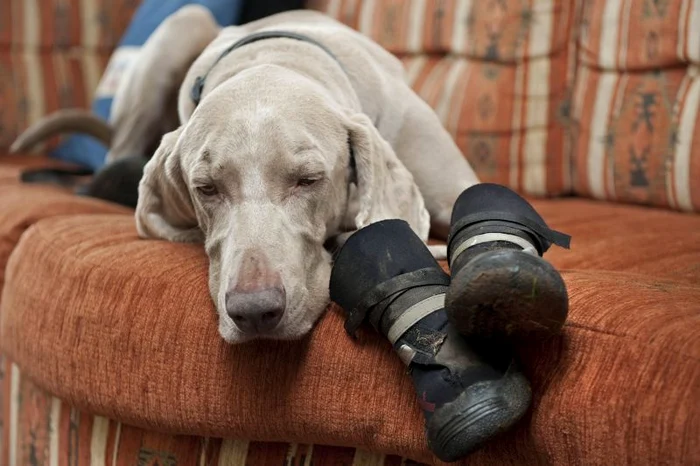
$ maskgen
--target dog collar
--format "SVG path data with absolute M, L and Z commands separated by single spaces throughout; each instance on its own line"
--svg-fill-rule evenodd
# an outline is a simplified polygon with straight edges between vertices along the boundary
M 213 64 L 209 68 L 204 75 L 197 77 L 190 93 L 190 96 L 195 105 L 199 104 L 205 83 L 206 79 L 212 70 L 223 58 L 236 49 L 241 47 L 264 39 L 281 38 L 293 39 L 312 44 L 320 48 L 333 58 L 345 72 L 346 70 L 334 54 L 324 45 L 308 36 L 288 31 L 263 31 L 251 34 L 239 40 L 223 51 Z

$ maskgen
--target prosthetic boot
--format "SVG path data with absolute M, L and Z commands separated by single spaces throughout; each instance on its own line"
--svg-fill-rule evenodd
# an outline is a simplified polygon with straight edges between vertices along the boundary
M 424 417 L 428 444 L 437 457 L 444 461 L 454 461 L 469 454 L 494 436 L 511 428 L 525 413 L 531 401 L 531 393 L 528 381 L 518 370 L 509 347 L 474 347 L 449 323 L 444 304 L 444 297 L 450 280 L 432 256 L 425 245 L 403 220 L 385 220 L 370 225 L 354 233 L 337 253 L 330 280 L 330 298 L 347 311 L 346 330 L 351 336 L 365 320 L 390 341 L 401 359 L 408 367 Z
M 448 255 L 452 278 L 446 297 L 449 319 L 464 336 L 477 336 L 488 339 L 522 341 L 539 339 L 559 333 L 566 319 L 568 311 L 568 297 L 565 285 L 559 272 L 541 257 L 553 243 L 568 249 L 570 237 L 548 228 L 544 220 L 525 199 L 504 186 L 483 183 L 470 187 L 460 195 L 453 209 L 448 246 Z

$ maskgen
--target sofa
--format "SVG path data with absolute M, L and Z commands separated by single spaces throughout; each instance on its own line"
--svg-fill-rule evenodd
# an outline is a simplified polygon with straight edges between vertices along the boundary
M 307 8 L 319 9 L 368 35 L 402 59 L 412 87 L 434 108 L 482 180 L 508 185 L 530 199 L 552 228 L 572 235 L 571 250 L 552 248 L 544 257 L 561 270 L 570 296 L 570 312 L 562 336 L 518 347 L 518 356 L 534 391 L 531 408 L 519 424 L 461 462 L 465 464 L 700 465 L 700 136 L 700 1 L 605 0 L 309 0 Z M 367 327 L 353 341 L 343 332 L 343 312 L 333 303 L 308 337 L 294 342 L 268 341 L 229 346 L 220 339 L 207 286 L 207 261 L 202 246 L 138 239 L 131 209 L 74 194 L 61 186 L 20 183 L 20 173 L 28 167 L 65 166 L 65 162 L 47 156 L 57 139 L 28 154 L 9 155 L 8 148 L 18 133 L 43 115 L 64 107 L 88 107 L 101 73 L 138 2 L 130 0 L 7 0 L 0 4 L 0 465 L 369 465 L 440 464 L 426 446 L 422 417 L 408 374 L 389 344 Z

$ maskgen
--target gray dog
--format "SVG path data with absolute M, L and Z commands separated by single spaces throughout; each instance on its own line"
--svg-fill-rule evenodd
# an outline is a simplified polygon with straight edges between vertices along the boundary
M 319 12 L 303 10 L 282 13 L 240 26 L 219 28 L 206 8 L 191 4 L 167 18 L 145 44 L 132 72 L 121 83 L 116 96 L 110 128 L 110 161 L 149 144 L 149 138 L 166 133 L 143 173 L 135 219 L 140 237 L 204 243 L 210 262 L 210 292 L 219 315 L 219 332 L 227 342 L 236 343 L 257 338 L 293 339 L 306 334 L 328 305 L 331 256 L 327 249 L 328 241 L 340 243 L 355 230 L 386 218 L 404 219 L 424 242 L 430 233 L 445 240 L 449 230 L 452 207 L 459 194 L 479 180 L 432 109 L 407 84 L 400 61 L 369 38 Z M 444 257 L 445 248 L 431 248 L 435 257 Z M 168 102 L 177 94 L 177 111 Z

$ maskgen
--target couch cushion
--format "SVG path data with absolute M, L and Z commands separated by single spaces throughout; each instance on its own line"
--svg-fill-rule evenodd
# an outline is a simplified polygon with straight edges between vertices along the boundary
M 578 199 L 556 199 L 544 201 L 534 201 L 535 206 L 551 227 L 572 235 L 571 250 L 552 247 L 544 256 L 560 269 L 613 271 L 644 275 L 694 285 L 700 285 L 700 215 L 680 213 L 660 209 Z
M 137 239 L 132 217 L 90 215 L 41 220 L 26 232 L 10 259 L 0 315 L 0 347 L 41 387 L 78 407 L 135 425 L 174 433 L 351 446 L 431 461 L 424 441 L 421 416 L 409 378 L 387 343 L 365 328 L 355 343 L 344 335 L 342 312 L 333 306 L 308 338 L 295 342 L 260 342 L 228 347 L 217 334 L 217 321 L 207 289 L 207 260 L 200 246 Z M 571 296 L 570 320 L 562 337 L 521 350 L 525 369 L 533 384 L 534 408 L 520 427 L 473 457 L 500 464 L 569 463 L 585 458 L 586 463 L 627 464 L 644 457 L 650 464 L 700 462 L 695 442 L 700 434 L 700 366 L 696 363 L 700 355 L 700 288 L 638 273 L 568 270 L 563 273 Z M 579 206 L 583 231 L 599 234 L 587 221 L 594 213 Z M 697 227 L 696 217 L 684 217 L 675 226 Z M 575 217 L 575 205 L 560 204 L 556 210 Z M 624 211 L 617 211 L 609 226 L 619 222 Z M 554 228 L 565 224 L 550 214 Z M 656 238 L 661 249 L 666 244 L 661 236 Z
M 53 186 L 21 185 L 15 181 L 21 168 L 28 166 L 23 163 L 17 166 L 5 165 L 0 165 L 0 289 L 4 283 L 5 269 L 8 258 L 26 229 L 41 219 L 58 216 L 99 213 L 121 213 L 129 216 L 133 215 L 130 209 L 114 204 L 90 198 L 76 196 L 64 189 Z
M 578 37 L 579 50 L 576 85 L 572 106 L 573 126 L 574 191 L 578 194 L 596 198 L 659 206 L 688 211 L 700 211 L 700 112 L 700 76 L 698 72 L 700 63 L 700 3 L 693 1 L 646 1 L 592 0 L 583 3 L 580 33 Z
M 257 442 L 244 439 L 225 439 L 186 435 L 172 435 L 136 427 L 88 412 L 82 412 L 38 387 L 7 358 L 0 356 L 0 386 L 4 387 L 1 393 L 0 414 L 4 446 L 0 450 L 0 464 L 22 466 L 137 466 L 243 466 L 300 466 L 304 465 L 323 466 L 422 466 L 399 457 L 347 447 L 338 447 L 281 442 Z M 10 431 L 18 432 L 11 444 Z
M 648 70 L 687 63 L 700 64 L 700 38 L 697 33 L 700 28 L 700 4 L 694 0 L 662 1 L 632 0 L 623 3 L 618 0 L 588 0 L 581 3 L 581 28 L 577 40 L 581 51 L 580 56 L 581 62 L 600 69 L 617 70 Z
M 75 107 L 86 108 L 97 85 L 102 71 L 106 65 L 112 50 L 120 38 L 139 2 L 130 0 L 32 1 L 18 0 L 5 0 L 0 3 L 0 100 L 0 149 L 9 147 L 21 131 L 42 117 L 60 108 Z M 53 138 L 46 147 L 52 147 L 59 139 Z
M 700 77 L 697 66 L 649 71 L 601 71 L 580 65 L 574 100 L 574 117 L 578 122 L 575 133 L 574 158 L 575 173 L 574 187 L 577 194 L 594 198 L 665 207 L 688 211 L 700 211 L 700 136 Z
M 374 2 L 310 0 L 308 6 L 324 12 L 367 35 L 404 60 L 408 80 L 416 91 L 435 111 L 481 179 L 506 185 L 521 192 L 538 196 L 563 194 L 571 190 L 569 147 L 565 132 L 573 78 L 573 49 L 569 46 L 575 8 L 573 2 L 554 0 L 536 7 L 522 0 L 498 2 L 454 1 L 440 2 L 379 0 Z
M 567 28 L 569 17 L 573 12 L 573 3 L 565 0 L 548 0 L 546 5 L 534 6 L 523 0 L 512 0 L 485 2 L 450 0 L 446 1 L 402 0 L 351 1 L 347 0 L 306 0 L 307 7 L 321 11 L 370 37 L 388 50 L 398 55 L 413 54 L 429 54 L 434 55 L 451 54 L 464 55 L 481 60 L 492 60 L 496 58 L 511 62 L 529 58 L 548 56 L 567 47 L 571 35 Z M 529 36 L 531 29 L 536 25 L 543 34 L 533 42 Z
M 54 2 L 43 0 L 28 2 L 24 0 L 4 0 L 0 5 L 0 49 L 19 48 L 72 49 L 79 48 L 101 49 L 108 52 L 116 45 L 139 2 L 132 0 L 91 0 Z

